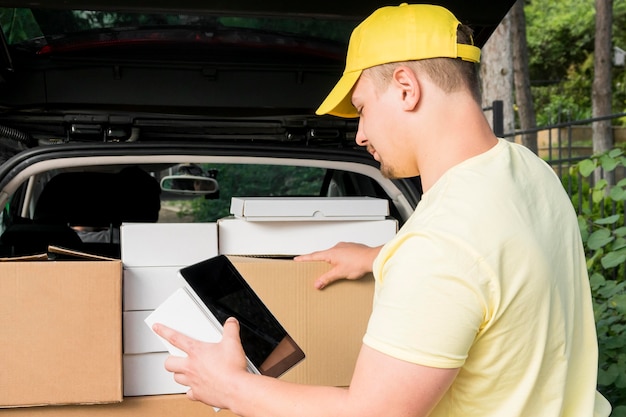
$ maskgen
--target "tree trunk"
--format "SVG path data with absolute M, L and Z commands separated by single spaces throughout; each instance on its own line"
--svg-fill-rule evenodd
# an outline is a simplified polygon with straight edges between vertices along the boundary
M 601 117 L 610 115 L 612 111 L 611 106 L 611 42 L 612 10 L 613 0 L 595 0 L 596 14 L 596 18 L 594 60 L 594 77 L 592 87 L 592 108 L 593 118 Z M 599 153 L 613 148 L 613 139 L 610 119 L 592 123 L 593 135 L 593 149 L 594 153 Z
M 529 71 L 529 62 L 527 46 L 526 29 L 526 23 L 524 11 L 524 0 L 517 0 L 510 11 L 511 25 L 511 31 L 513 58 L 513 68 L 515 91 L 515 96 L 519 120 L 520 130 L 524 131 L 536 128 L 536 118 L 530 86 Z M 522 134 L 522 144 L 534 152 L 538 154 L 537 131 Z
M 495 100 L 501 100 L 503 104 L 504 133 L 509 133 L 514 132 L 513 94 L 513 82 L 511 36 L 509 12 L 504 18 L 486 43 L 482 49 L 482 55 L 480 67 L 480 73 L 482 88 L 482 93 L 483 107 L 490 107 Z M 489 112 L 487 115 L 490 123 L 494 122 Z

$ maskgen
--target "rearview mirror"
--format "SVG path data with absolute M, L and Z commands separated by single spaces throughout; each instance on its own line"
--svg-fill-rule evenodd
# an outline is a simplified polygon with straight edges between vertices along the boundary
M 196 196 L 204 196 L 217 193 L 219 190 L 219 185 L 216 179 L 202 176 L 182 175 L 172 175 L 162 178 L 160 185 L 162 190 L 164 191 L 181 195 Z

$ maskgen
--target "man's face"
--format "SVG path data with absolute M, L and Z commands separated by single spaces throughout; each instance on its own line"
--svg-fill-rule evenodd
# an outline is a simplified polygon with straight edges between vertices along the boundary
M 402 171 L 403 158 L 402 157 L 403 147 L 400 142 L 400 138 L 396 115 L 397 103 L 393 103 L 393 87 L 382 88 L 364 73 L 355 84 L 352 95 L 352 102 L 360 116 L 357 134 L 355 139 L 358 146 L 365 146 L 370 154 L 381 164 L 381 173 L 388 178 L 399 178 L 403 176 Z

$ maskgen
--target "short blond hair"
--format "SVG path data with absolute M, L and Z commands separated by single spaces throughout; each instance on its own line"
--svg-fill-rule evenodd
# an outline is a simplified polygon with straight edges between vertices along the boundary
M 436 84 L 444 91 L 449 93 L 466 89 L 470 92 L 477 103 L 481 103 L 481 95 L 477 64 L 460 59 L 446 58 L 432 58 L 428 59 L 400 62 L 388 63 L 369 68 L 363 72 L 368 78 L 372 79 L 377 86 L 382 89 L 388 86 L 395 70 L 399 66 L 407 66 L 417 73 L 424 73 Z M 458 26 L 457 35 L 459 43 L 472 44 L 471 28 L 463 25 Z

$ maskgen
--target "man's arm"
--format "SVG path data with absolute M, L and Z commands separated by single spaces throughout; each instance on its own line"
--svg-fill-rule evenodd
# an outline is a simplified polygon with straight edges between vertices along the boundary
M 427 367 L 399 360 L 364 346 L 359 355 L 350 387 L 345 388 L 301 385 L 263 376 L 247 373 L 245 357 L 239 338 L 239 326 L 236 320 L 230 319 L 225 323 L 223 339 L 220 343 L 213 344 L 196 341 L 163 326 L 156 324 L 155 331 L 167 340 L 187 353 L 188 358 L 170 357 L 166 362 L 166 368 L 173 373 L 176 381 L 191 388 L 187 395 L 192 399 L 201 401 L 209 405 L 226 408 L 243 417 L 316 417 L 324 416 L 341 417 L 355 416 L 362 417 L 396 416 L 411 417 L 427 416 L 449 387 L 458 373 L 458 369 L 443 369 Z

